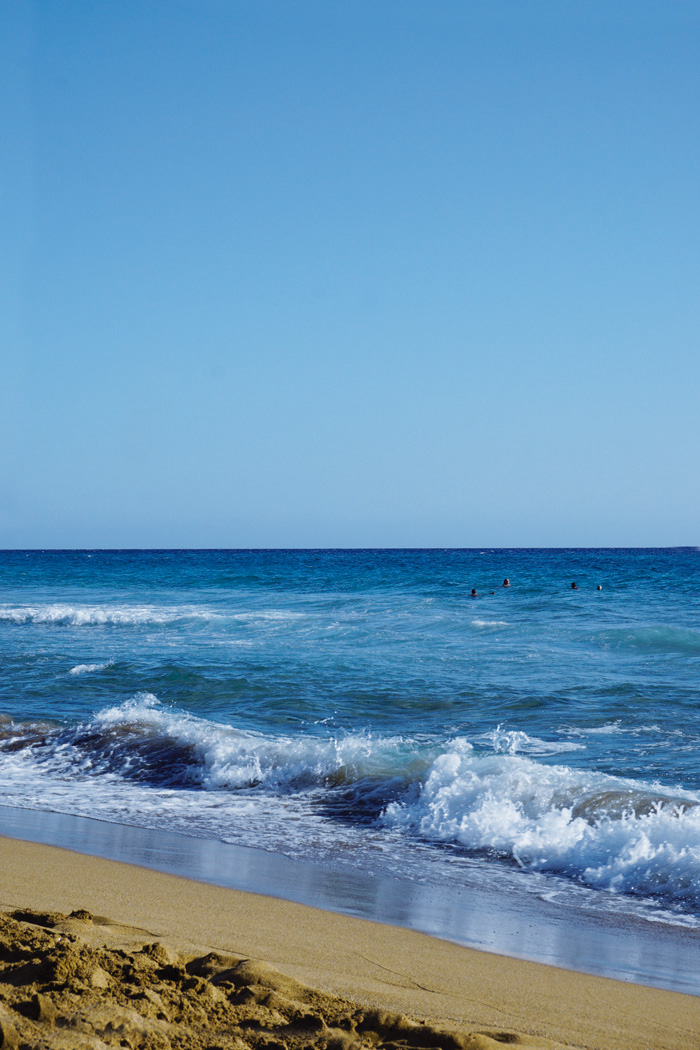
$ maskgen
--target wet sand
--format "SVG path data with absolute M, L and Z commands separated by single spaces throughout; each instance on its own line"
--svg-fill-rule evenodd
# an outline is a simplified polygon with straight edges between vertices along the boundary
M 413 931 L 331 913 L 291 902 L 214 886 L 121 863 L 12 839 L 0 839 L 0 1028 L 4 1046 L 97 1050 L 104 1046 L 205 1048 L 350 1050 L 356 1048 L 442 1047 L 446 1050 L 485 1050 L 508 1044 L 529 1047 L 562 1046 L 634 1050 L 644 1047 L 697 1050 L 700 1027 L 700 998 L 475 951 Z

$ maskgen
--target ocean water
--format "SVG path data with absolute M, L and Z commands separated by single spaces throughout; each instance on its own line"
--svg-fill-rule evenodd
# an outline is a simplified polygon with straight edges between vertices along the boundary
M 497 892 L 562 902 L 566 908 L 700 930 L 700 550 L 686 548 L 638 550 L 0 551 L 0 806 L 93 818 L 261 849 L 342 872 L 400 879 L 425 888 L 481 886 Z

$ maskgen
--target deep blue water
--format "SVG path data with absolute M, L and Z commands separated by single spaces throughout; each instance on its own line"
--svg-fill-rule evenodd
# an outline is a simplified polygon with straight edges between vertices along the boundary
M 700 719 L 698 693 L 700 662 L 700 551 L 686 548 L 662 550 L 90 551 L 0 552 L 0 804 L 77 814 L 259 847 L 325 864 L 428 883 L 492 882 L 510 891 L 558 896 L 583 908 L 620 911 L 685 925 L 700 921 Z

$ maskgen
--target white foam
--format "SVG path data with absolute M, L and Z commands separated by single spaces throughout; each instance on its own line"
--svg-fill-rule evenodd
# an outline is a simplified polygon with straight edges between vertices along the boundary
M 162 705 L 153 694 L 144 693 L 121 705 L 104 710 L 96 716 L 93 725 L 97 730 L 118 727 L 147 730 L 154 736 L 193 749 L 193 774 L 201 785 L 210 790 L 234 790 L 262 785 L 279 792 L 322 784 L 331 778 L 335 781 L 354 780 L 364 776 L 389 775 L 402 769 L 406 747 L 402 737 L 374 737 L 371 733 L 363 732 L 333 736 L 306 736 L 266 735 L 199 718 L 177 709 Z
M 590 727 L 565 726 L 557 730 L 558 733 L 581 737 L 594 736 L 625 735 L 637 737 L 649 734 L 671 736 L 685 736 L 683 730 L 663 728 L 658 724 L 622 726 L 620 719 L 613 722 L 607 723 L 600 726 Z
M 500 724 L 495 729 L 474 737 L 475 742 L 489 744 L 496 753 L 509 754 L 549 755 L 586 749 L 584 744 L 568 741 L 547 741 L 535 736 L 530 735 L 522 731 L 504 730 Z
M 106 625 L 125 626 L 159 625 L 172 623 L 182 620 L 222 620 L 222 616 L 215 612 L 194 606 L 157 606 L 143 605 L 127 606 L 105 605 L 70 605 L 58 603 L 38 606 L 0 606 L 0 620 L 20 625 L 37 624 L 47 624 L 78 627 Z
M 614 722 L 606 723 L 602 725 L 594 727 L 580 727 L 570 726 L 564 727 L 561 731 L 571 735 L 580 736 L 614 735 L 625 731 L 622 727 L 619 719 Z
M 472 626 L 479 627 L 505 627 L 509 626 L 509 623 L 505 621 L 489 621 L 477 619 L 471 621 Z
M 510 856 L 523 868 L 568 875 L 596 888 L 656 896 L 700 904 L 700 799 L 691 793 L 677 792 L 673 797 L 654 786 L 558 766 L 547 766 L 517 755 L 479 755 L 458 740 L 434 762 L 417 800 L 390 804 L 383 815 L 385 823 L 428 839 L 458 843 L 473 850 L 484 850 Z
M 72 675 L 81 675 L 100 671 L 104 670 L 113 665 L 113 661 L 108 661 L 103 663 L 81 664 L 72 667 L 69 672 Z

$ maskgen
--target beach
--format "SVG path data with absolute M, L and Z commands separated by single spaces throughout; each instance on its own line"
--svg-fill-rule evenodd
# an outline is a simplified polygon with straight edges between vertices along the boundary
M 700 719 L 697 702 L 700 614 L 681 583 L 698 570 L 698 551 L 657 550 L 253 551 L 69 551 L 0 553 L 0 823 L 4 1046 L 265 1048 L 442 1046 L 444 1050 L 502 1045 L 696 1049 L 700 1022 Z
M 700 1021 L 700 998 L 579 973 L 469 949 L 408 930 L 331 913 L 280 899 L 227 889 L 45 845 L 2 838 L 2 889 L 3 945 L 0 1015 L 6 1046 L 97 1048 L 102 1046 L 267 1047 L 435 1046 L 478 1050 L 508 1044 L 529 1047 L 565 1046 L 623 1050 L 696 1048 Z

